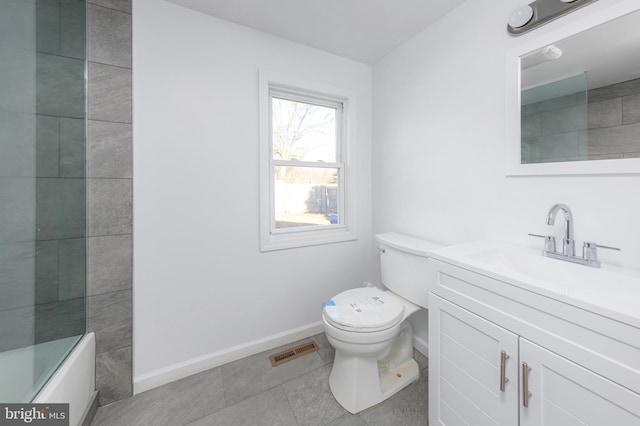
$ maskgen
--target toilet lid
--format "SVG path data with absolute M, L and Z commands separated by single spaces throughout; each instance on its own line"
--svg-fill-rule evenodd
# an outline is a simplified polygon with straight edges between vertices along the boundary
M 325 317 L 330 323 L 338 328 L 357 331 L 377 331 L 389 328 L 400 322 L 403 316 L 404 305 L 400 299 L 389 291 L 383 291 L 375 287 L 365 287 L 344 291 L 323 304 L 323 310 Z

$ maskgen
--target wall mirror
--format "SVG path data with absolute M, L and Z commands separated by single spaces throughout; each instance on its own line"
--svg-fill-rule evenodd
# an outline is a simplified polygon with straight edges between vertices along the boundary
M 593 13 L 569 26 L 533 39 L 507 54 L 507 133 L 506 137 L 507 175 L 608 174 L 640 173 L 640 10 L 637 3 L 623 2 L 617 6 Z

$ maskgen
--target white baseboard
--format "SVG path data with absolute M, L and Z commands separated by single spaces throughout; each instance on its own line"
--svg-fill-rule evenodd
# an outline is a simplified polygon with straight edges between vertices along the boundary
M 414 343 L 414 348 L 425 356 L 428 357 L 428 342 L 423 339 L 420 337 L 414 335 L 413 337 Z
M 323 331 L 322 325 L 319 321 L 314 323 L 252 341 L 236 346 L 181 362 L 134 377 L 133 384 L 133 391 L 134 395 L 215 367 L 280 346 L 319 334 Z

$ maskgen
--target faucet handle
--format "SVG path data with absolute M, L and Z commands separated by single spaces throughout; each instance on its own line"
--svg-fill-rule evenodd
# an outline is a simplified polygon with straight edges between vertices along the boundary
M 545 247 L 544 251 L 547 252 L 555 253 L 556 251 L 556 246 L 555 237 L 553 236 L 548 236 L 537 234 L 530 233 L 527 235 L 535 237 L 544 238 L 545 240 Z
M 609 246 L 601 245 L 591 242 L 584 242 L 583 246 L 585 247 L 583 248 L 601 248 L 619 251 L 621 251 L 621 248 L 613 247 Z
M 620 248 L 601 245 L 591 242 L 584 242 L 583 247 L 583 258 L 589 262 L 595 263 L 599 264 L 597 253 L 597 248 L 601 248 L 619 251 L 621 251 Z

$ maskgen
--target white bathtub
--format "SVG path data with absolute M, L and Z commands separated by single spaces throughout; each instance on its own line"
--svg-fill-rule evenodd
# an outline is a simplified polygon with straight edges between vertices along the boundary
M 81 424 L 92 408 L 97 393 L 95 389 L 95 333 L 87 333 L 80 341 L 51 378 L 34 399 L 33 403 L 70 403 L 69 417 L 71 426 L 77 426 Z

